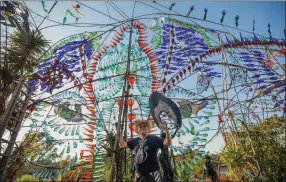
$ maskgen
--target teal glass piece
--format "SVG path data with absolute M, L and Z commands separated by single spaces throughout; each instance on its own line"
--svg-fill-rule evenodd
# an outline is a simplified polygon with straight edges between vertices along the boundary
M 207 139 L 200 139 L 201 142 L 207 142 Z
M 77 148 L 77 144 L 75 140 L 73 143 L 74 148 Z
M 61 125 L 59 125 L 55 127 L 54 130 L 55 131 L 59 130 L 60 126 Z
M 199 136 L 206 137 L 208 137 L 208 134 L 206 133 L 201 133 L 203 134 L 199 134 Z
M 204 151 L 197 151 L 198 154 L 204 155 L 206 152 Z
M 83 143 L 83 140 L 81 136 L 79 134 L 80 143 Z
M 195 123 L 198 124 L 200 123 L 198 120 L 194 120 Z
M 205 131 L 209 131 L 211 129 L 208 127 L 206 127 L 202 130 Z
M 65 131 L 66 127 L 65 125 L 60 131 L 59 129 L 59 134 L 61 134 Z
M 76 130 L 76 135 L 79 135 L 79 125 Z
M 215 106 L 211 105 L 212 106 L 207 106 L 205 107 L 212 110 L 215 109 Z
M 204 145 L 197 145 L 197 147 L 205 149 L 206 146 Z
M 65 133 L 65 136 L 68 136 L 70 131 L 70 127 Z
M 66 153 L 70 153 L 70 143 L 68 143 L 68 145 Z
M 71 133 L 71 136 L 74 136 L 75 132 L 75 127 L 74 125 Z

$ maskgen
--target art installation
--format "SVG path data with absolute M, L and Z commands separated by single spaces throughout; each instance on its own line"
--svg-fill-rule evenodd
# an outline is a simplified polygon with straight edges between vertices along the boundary
M 206 145 L 220 132 L 235 131 L 237 127 L 248 123 L 257 123 L 263 120 L 263 115 L 256 114 L 262 111 L 281 112 L 286 114 L 285 99 L 286 84 L 285 71 L 285 57 L 286 43 L 284 39 L 263 36 L 255 33 L 250 34 L 242 31 L 237 34 L 210 28 L 188 21 L 184 21 L 178 17 L 160 14 L 147 25 L 139 18 L 122 22 L 113 31 L 107 32 L 113 37 L 106 41 L 100 32 L 85 32 L 64 38 L 53 46 L 41 57 L 40 64 L 29 77 L 29 86 L 34 89 L 32 97 L 34 104 L 30 109 L 30 115 L 25 117 L 26 136 L 31 136 L 36 133 L 42 134 L 35 138 L 41 150 L 30 150 L 25 157 L 31 162 L 40 166 L 37 171 L 30 171 L 33 176 L 48 180 L 58 180 L 67 175 L 66 180 L 72 180 L 75 172 L 71 170 L 81 165 L 82 169 L 78 175 L 81 180 L 102 181 L 104 164 L 101 159 L 107 152 L 105 139 L 111 132 L 116 136 L 117 130 L 116 124 L 120 119 L 122 127 L 126 129 L 126 139 L 136 136 L 132 123 L 138 119 L 148 119 L 153 121 L 152 134 L 160 134 L 162 127 L 161 119 L 169 121 L 170 133 L 173 138 L 173 144 L 169 149 L 169 157 L 165 167 L 169 171 L 181 169 L 193 176 L 197 175 L 193 172 L 204 159 Z M 66 24 L 70 16 L 75 18 L 75 22 L 84 17 L 82 12 L 87 8 L 79 4 L 73 4 L 71 8 L 67 9 L 61 24 Z M 8 11 L 0 17 L 10 20 L 13 15 Z M 49 14 L 46 1 L 41 2 L 46 15 Z M 175 160 L 184 159 L 184 155 L 193 155 L 192 160 Z M 69 163 L 62 168 L 61 162 L 64 158 Z M 210 127 L 216 121 L 218 128 Z M 169 10 L 177 8 L 174 3 Z M 207 19 L 207 9 L 203 19 Z M 174 174 L 168 176 L 175 179 Z M 125 111 L 126 116 L 122 116 Z

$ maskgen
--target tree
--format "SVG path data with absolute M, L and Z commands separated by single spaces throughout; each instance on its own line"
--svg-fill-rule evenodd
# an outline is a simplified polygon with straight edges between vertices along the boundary
M 14 149 L 11 155 L 4 174 L 4 181 L 6 182 L 10 181 L 12 182 L 17 176 L 18 178 L 18 174 L 24 174 L 25 172 L 26 171 L 31 169 L 31 165 L 27 165 L 27 157 L 28 153 L 35 152 L 39 150 L 39 143 L 38 143 L 43 137 L 43 133 L 35 133 L 31 134 L 26 134 L 23 141 L 20 145 L 16 144 L 17 145 L 15 151 Z M 22 167 L 25 166 L 27 167 Z M 20 173 L 23 172 L 24 172 L 24 173 Z
M 0 59 L 0 115 L 4 112 L 7 99 L 14 89 L 18 82 L 21 77 L 26 75 L 32 72 L 39 63 L 38 58 L 45 52 L 45 48 L 49 47 L 49 41 L 47 41 L 39 31 L 35 30 L 31 30 L 28 35 L 28 46 L 24 46 L 23 43 L 26 38 L 20 31 L 15 31 L 7 42 L 9 43 L 5 49 L 5 54 L 2 61 Z
M 118 152 L 114 150 L 115 133 L 113 132 L 109 132 L 105 130 L 106 134 L 102 137 L 98 137 L 98 146 L 103 148 L 102 149 L 95 152 L 93 162 L 94 162 L 93 171 L 93 180 L 98 181 L 109 181 L 110 179 L 110 175 L 112 166 L 111 161 L 112 163 L 112 155 L 114 152 L 118 153 Z M 78 165 L 67 171 L 65 176 L 62 178 L 66 181 L 77 181 L 81 178 L 81 174 L 86 170 L 85 168 L 84 161 L 80 161 Z M 127 170 L 122 172 L 122 181 L 124 182 L 128 182 L 133 181 L 132 176 L 132 172 L 128 166 L 131 166 L 131 154 L 132 153 L 127 150 L 126 156 Z M 122 169 L 124 169 L 124 166 L 122 166 Z M 114 165 L 117 166 L 117 163 Z M 117 159 L 114 161 L 118 161 Z
M 286 161 L 285 153 L 286 149 L 285 144 L 286 138 L 285 134 L 286 130 L 286 120 L 282 117 L 274 116 L 255 126 L 244 126 L 239 133 L 236 134 L 237 145 L 232 144 L 228 144 L 223 150 L 220 155 L 223 163 L 227 164 L 229 171 L 229 175 L 233 175 L 231 176 L 238 181 L 260 180 L 263 181 L 286 181 L 286 173 L 285 175 L 286 167 L 285 165 Z
M 204 160 L 202 160 L 202 156 L 194 151 L 189 151 L 188 153 L 180 156 L 176 157 L 175 162 L 176 167 L 175 170 L 175 176 L 178 178 L 174 180 L 189 182 L 193 181 L 196 179 L 204 179 Z

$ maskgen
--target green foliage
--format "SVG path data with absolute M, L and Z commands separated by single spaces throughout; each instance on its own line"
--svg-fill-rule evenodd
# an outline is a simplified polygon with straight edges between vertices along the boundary
M 35 30 L 31 30 L 29 33 L 28 40 L 28 45 L 27 47 L 23 47 L 23 42 L 24 38 L 22 34 L 20 32 L 16 31 L 13 35 L 11 39 L 11 44 L 8 50 L 7 58 L 8 60 L 15 72 L 25 73 L 30 72 L 32 72 L 39 62 L 38 61 L 38 57 L 42 55 L 45 51 L 44 47 L 45 48 L 49 46 L 49 41 L 47 41 L 39 31 Z
M 6 169 L 5 172 L 4 177 L 4 181 L 7 181 L 12 180 L 18 176 L 20 176 L 24 174 L 27 174 L 32 168 L 33 166 L 35 169 L 35 166 L 29 165 L 31 164 L 27 162 L 27 158 L 28 153 L 33 151 L 34 152 L 39 151 L 39 146 L 41 146 L 37 143 L 43 138 L 43 133 L 35 133 L 31 134 L 25 135 L 23 142 L 16 147 L 16 148 L 12 153 Z
M 16 181 L 19 182 L 23 182 L 34 181 L 36 181 L 34 182 L 39 181 L 39 179 L 33 176 L 28 175 L 24 175 L 20 178 L 17 178 Z
M 0 61 L 0 116 L 4 112 L 5 106 L 5 102 L 9 95 L 13 92 L 16 85 L 19 80 L 23 75 L 31 73 L 38 64 L 38 58 L 45 52 L 45 48 L 49 46 L 49 41 L 46 40 L 41 33 L 35 30 L 31 30 L 28 35 L 28 45 L 23 45 L 25 37 L 18 31 L 14 32 L 11 37 L 7 41 L 8 43 L 6 48 L 2 48 L 4 51 L 0 53 L 4 55 L 4 59 Z
M 175 174 L 178 181 L 190 182 L 195 180 L 193 179 L 204 179 L 204 161 L 199 155 L 194 152 L 191 152 L 181 157 L 176 157 L 175 161 L 176 165 L 176 167 Z
M 267 119 L 261 123 L 256 126 L 246 127 L 236 134 L 237 145 L 232 144 L 228 144 L 220 154 L 222 162 L 227 165 L 229 169 L 229 173 L 228 175 L 240 181 L 254 180 L 253 176 L 259 175 L 255 180 L 266 181 L 282 181 L 286 179 L 286 175 L 285 173 L 286 169 L 285 165 L 286 163 L 285 150 L 286 152 L 285 143 L 286 140 L 285 135 L 285 128 L 286 120 L 281 117 L 274 116 L 274 117 Z

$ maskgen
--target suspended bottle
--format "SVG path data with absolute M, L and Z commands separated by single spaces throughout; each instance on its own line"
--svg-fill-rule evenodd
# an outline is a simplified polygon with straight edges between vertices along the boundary
M 204 119 L 208 120 L 210 117 L 208 116 L 204 116 Z
M 56 160 L 57 155 L 56 151 L 52 156 L 52 159 L 55 160 Z
M 191 132 L 190 131 L 190 129 L 184 125 L 185 131 L 187 133 Z
M 66 127 L 65 125 L 60 131 L 59 129 L 59 134 L 61 134 L 65 131 Z
M 211 129 L 208 127 L 206 127 L 201 130 L 202 131 L 209 131 Z
M 200 123 L 198 120 L 194 120 L 195 123 L 198 124 Z
M 70 153 L 70 143 L 68 143 L 68 145 L 66 153 Z
M 53 122 L 54 124 L 54 122 L 57 118 L 54 119 L 47 122 L 50 126 Z
M 206 120 L 206 121 L 199 125 L 202 126 L 210 123 L 210 120 Z
M 55 127 L 54 130 L 55 131 L 57 131 L 60 127 L 60 125 L 59 125 Z
M 178 151 L 176 147 L 174 146 L 172 146 L 172 148 L 176 153 Z
M 189 145 L 185 147 L 189 150 L 193 149 L 192 148 L 192 147 L 193 146 Z
M 33 177 L 34 175 L 37 179 L 39 176 L 41 175 L 39 175 L 41 171 L 36 171 L 38 172 L 33 173 Z
M 52 180 L 56 181 L 59 177 L 58 170 L 57 172 L 54 176 L 53 174 Z
M 208 106 L 205 108 L 211 109 L 211 110 L 215 109 L 215 106 Z
M 199 137 L 196 137 L 192 140 L 197 141 L 201 140 L 200 139 Z
M 63 23 L 64 24 L 65 24 L 67 20 L 66 16 L 65 18 L 64 16 Z
M 77 156 L 77 152 L 75 152 L 75 158 L 74 156 L 75 160 L 75 164 L 77 164 L 78 159 Z
M 208 137 L 208 134 L 206 133 L 201 133 L 203 134 L 199 134 L 199 136 L 206 137 Z
M 79 135 L 80 143 L 83 143 L 83 139 L 82 139 L 81 135 Z
M 216 104 L 218 102 L 214 100 L 210 102 L 212 103 L 210 104 Z
M 37 108 L 39 106 L 40 107 L 41 106 L 45 106 L 45 103 L 39 102 L 36 103 Z
M 53 172 L 53 170 L 50 170 L 48 174 L 46 175 L 46 179 L 50 179 Z
M 30 124 L 31 129 L 32 128 L 36 128 L 36 125 L 34 124 Z
M 180 154 L 184 153 L 183 152 L 183 150 L 178 148 L 177 149 Z
M 37 177 L 41 177 L 41 175 L 45 172 L 44 168 L 43 170 L 39 170 L 41 171 L 35 176 Z
M 198 154 L 203 155 L 207 152 L 204 151 L 197 151 Z
M 79 125 L 76 130 L 76 135 L 79 135 Z
M 193 135 L 197 134 L 196 133 L 195 129 L 193 128 L 195 127 L 191 128 L 190 133 Z
M 197 145 L 197 147 L 202 148 L 204 149 L 205 147 L 205 145 Z
M 55 160 L 57 156 L 57 154 L 58 148 L 55 148 L 52 153 L 53 160 Z
M 195 160 L 192 160 L 193 163 L 198 165 L 200 163 L 198 161 L 194 159 Z
M 41 178 L 45 178 L 46 174 L 49 172 L 46 168 L 45 171 L 44 169 L 40 176 Z
M 194 125 L 190 122 L 189 121 L 189 125 L 191 129 L 194 128 Z
M 173 128 L 170 133 L 170 136 L 173 136 L 174 132 Z
M 65 133 L 65 136 L 68 136 L 70 131 L 71 126 L 69 126 L 69 127 Z
M 33 119 L 30 120 L 34 123 L 32 124 L 34 124 L 39 120 Z
M 204 111 L 202 112 L 210 116 L 210 115 L 214 114 L 210 111 Z
M 71 133 L 71 136 L 74 136 L 75 132 L 75 127 L 74 125 Z
M 201 142 L 207 142 L 207 139 L 200 139 Z
M 189 173 L 187 172 L 189 172 L 188 168 L 184 166 L 184 168 L 183 168 L 185 172 Z
M 55 115 L 48 115 L 47 118 L 51 118 L 57 116 Z
M 74 148 L 77 148 L 77 144 L 76 141 L 73 141 L 73 144 Z
M 60 159 L 62 157 L 66 148 L 66 145 L 62 150 L 60 154 L 59 155 Z

